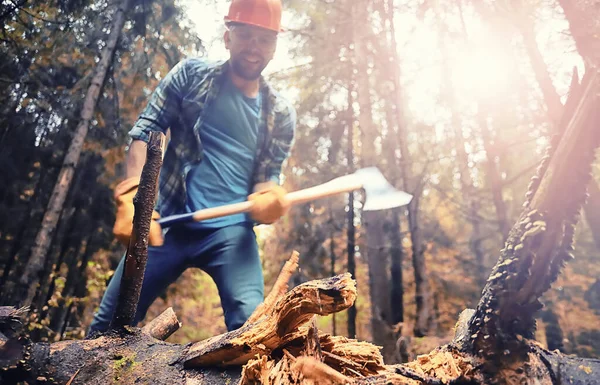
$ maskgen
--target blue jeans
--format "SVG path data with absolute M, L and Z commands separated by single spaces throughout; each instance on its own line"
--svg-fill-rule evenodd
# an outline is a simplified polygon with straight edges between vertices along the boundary
M 190 229 L 183 227 L 169 229 L 162 247 L 148 247 L 148 258 L 137 311 L 135 319 L 135 324 L 143 320 L 148 309 L 155 299 L 189 267 L 200 268 L 210 275 L 218 288 L 227 328 L 230 331 L 241 327 L 255 309 L 264 299 L 264 283 L 261 263 L 255 236 L 252 226 L 248 224 L 240 224 L 217 229 Z M 124 263 L 124 256 L 110 281 L 90 327 L 89 333 L 108 330 L 117 302 Z

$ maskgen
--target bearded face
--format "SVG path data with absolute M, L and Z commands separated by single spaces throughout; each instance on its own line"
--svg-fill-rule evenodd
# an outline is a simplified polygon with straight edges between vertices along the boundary
M 230 61 L 232 70 L 235 74 L 243 79 L 250 81 L 258 79 L 264 69 L 273 57 L 275 51 L 277 40 L 277 33 L 258 27 L 241 24 L 233 24 L 228 26 L 228 30 L 225 34 L 225 46 L 230 52 Z

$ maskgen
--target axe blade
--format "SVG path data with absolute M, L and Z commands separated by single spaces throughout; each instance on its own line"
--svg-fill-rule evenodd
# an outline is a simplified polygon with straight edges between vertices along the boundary
M 412 199 L 412 195 L 394 188 L 385 178 L 377 167 L 368 167 L 356 171 L 355 174 L 362 182 L 362 186 L 365 191 L 365 201 L 363 205 L 363 210 L 368 211 L 383 210 L 403 206 L 409 204 Z

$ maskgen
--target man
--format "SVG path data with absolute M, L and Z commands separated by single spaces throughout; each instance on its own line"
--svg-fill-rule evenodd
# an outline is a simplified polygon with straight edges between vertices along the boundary
M 272 223 L 288 211 L 284 189 L 278 185 L 282 164 L 289 154 L 295 130 L 295 109 L 270 87 L 260 75 L 273 56 L 280 28 L 281 0 L 233 0 L 225 20 L 224 43 L 231 56 L 225 63 L 210 64 L 200 59 L 188 59 L 181 62 L 170 71 L 155 90 L 147 106 L 130 132 L 132 141 L 129 147 L 126 166 L 126 179 L 116 187 L 117 215 L 114 232 L 122 243 L 127 244 L 132 230 L 133 204 L 146 154 L 146 145 L 151 131 L 171 132 L 159 180 L 159 195 L 154 218 L 250 200 L 255 202 L 252 212 L 172 227 L 164 235 L 158 223 L 152 221 L 149 240 L 148 260 L 135 322 L 143 319 L 148 308 L 160 293 L 189 267 L 201 268 L 211 276 L 217 285 L 228 331 L 240 328 L 264 297 L 264 285 L 261 264 L 253 228 L 255 223 Z M 110 282 L 90 328 L 90 332 L 105 331 L 109 326 L 116 306 L 124 262 L 123 258 Z

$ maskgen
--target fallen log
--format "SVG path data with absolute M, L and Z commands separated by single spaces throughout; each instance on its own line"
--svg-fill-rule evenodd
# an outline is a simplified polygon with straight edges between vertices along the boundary
M 162 341 L 173 327 L 179 323 L 169 310 L 141 329 L 130 327 L 112 331 L 92 340 L 58 342 L 53 344 L 30 342 L 21 330 L 14 329 L 19 323 L 20 312 L 11 308 L 4 308 L 5 319 L 0 318 L 0 325 L 10 325 L 0 330 L 3 335 L 11 335 L 19 348 L 11 357 L 11 363 L 3 363 L 0 378 L 2 384 L 23 381 L 63 384 L 105 384 L 110 381 L 120 384 L 133 384 L 146 383 L 175 385 L 180 384 L 219 384 L 229 381 L 237 382 L 241 375 L 241 366 L 257 355 L 266 355 L 278 348 L 307 334 L 307 325 L 315 314 L 325 315 L 351 306 L 356 296 L 355 284 L 347 273 L 319 281 L 312 281 L 296 287 L 274 304 L 268 316 L 263 316 L 256 322 L 236 330 L 193 345 L 172 344 Z M 193 366 L 218 365 L 232 368 L 198 368 Z M 0 347 L 0 354 L 6 352 Z

